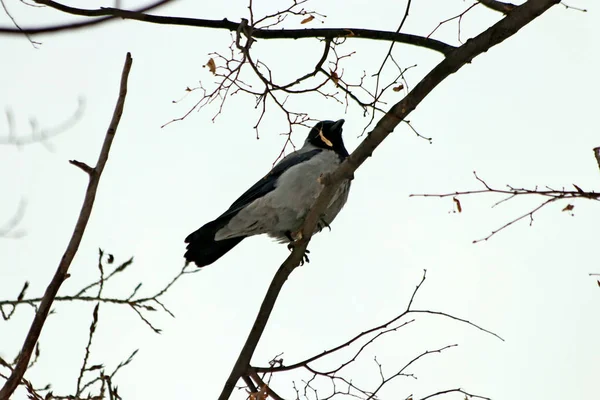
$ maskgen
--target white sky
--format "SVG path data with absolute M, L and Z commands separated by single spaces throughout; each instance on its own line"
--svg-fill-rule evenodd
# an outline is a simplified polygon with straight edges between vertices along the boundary
M 371 389 L 379 380 L 374 354 L 389 374 L 423 351 L 455 343 L 460 346 L 425 358 L 408 371 L 419 379 L 397 379 L 381 394 L 384 399 L 418 398 L 440 390 L 458 387 L 496 399 L 590 399 L 598 396 L 600 291 L 589 272 L 598 272 L 597 203 L 575 201 L 574 218 L 560 211 L 567 203 L 554 204 L 536 214 L 533 226 L 524 221 L 478 245 L 470 243 L 533 207 L 539 199 L 519 199 L 491 209 L 498 197 L 463 197 L 463 214 L 452 213 L 452 199 L 408 198 L 411 193 L 438 193 L 478 188 L 472 170 L 494 185 L 571 187 L 572 182 L 587 190 L 600 190 L 600 173 L 591 149 L 600 145 L 598 118 L 600 17 L 592 1 L 569 4 L 591 10 L 585 14 L 557 6 L 510 39 L 480 57 L 441 84 L 409 118 L 422 135 L 434 137 L 431 145 L 401 125 L 356 174 L 348 203 L 329 231 L 316 236 L 310 245 L 311 263 L 296 270 L 285 286 L 252 362 L 260 366 L 282 351 L 285 364 L 316 354 L 400 313 L 426 268 L 429 276 L 416 301 L 416 307 L 446 312 L 472 321 L 503 336 L 505 342 L 452 320 L 419 317 L 413 325 L 386 337 L 357 360 L 350 377 Z M 131 51 L 134 61 L 125 111 L 101 184 L 89 227 L 61 292 L 69 295 L 97 277 L 97 247 L 114 254 L 118 263 L 134 255 L 136 264 L 105 294 L 125 296 L 142 280 L 141 294 L 151 294 L 181 269 L 185 235 L 218 215 L 272 165 L 284 142 L 282 117 L 272 108 L 257 140 L 252 127 L 258 115 L 251 98 L 234 97 L 213 124 L 214 107 L 194 114 L 161 130 L 160 125 L 186 112 L 195 98 L 173 105 L 186 87 L 214 81 L 205 65 L 211 51 L 225 52 L 231 38 L 228 32 L 121 21 L 78 32 L 35 37 L 44 44 L 37 51 L 22 37 L 0 37 L 0 105 L 13 111 L 21 135 L 27 135 L 31 116 L 43 127 L 59 124 L 75 110 L 79 96 L 86 99 L 85 115 L 72 129 L 51 140 L 52 152 L 39 145 L 0 148 L 0 221 L 10 218 L 21 197 L 28 201 L 25 217 L 19 227 L 27 233 L 22 239 L 0 239 L 0 299 L 15 298 L 25 280 L 31 281 L 29 296 L 41 295 L 56 267 L 72 231 L 85 190 L 86 176 L 68 162 L 69 158 L 94 163 L 115 103 L 125 52 Z M 289 250 L 263 236 L 246 240 L 218 262 L 178 283 L 164 299 L 177 318 L 150 316 L 163 333 L 154 335 L 130 309 L 101 305 L 100 326 L 91 361 L 111 369 L 138 347 L 140 351 L 132 364 L 120 372 L 116 380 L 124 399 L 217 398 L 244 341 L 269 282 Z M 41 335 L 42 358 L 26 376 L 39 386 L 52 383 L 56 393 L 72 393 L 80 366 L 94 304 L 58 304 Z M 313 20 L 311 27 L 358 27 L 395 30 L 406 4 L 385 0 L 363 2 L 355 0 L 308 4 L 327 16 L 323 24 Z M 280 76 L 290 78 L 313 68 L 322 46 L 315 40 L 259 41 L 252 49 Z M 316 97 L 306 97 L 290 103 L 317 119 L 345 119 L 345 142 L 351 152 L 365 123 L 361 110 Z M 426 35 L 441 21 L 468 7 L 469 2 L 414 2 L 405 32 Z M 155 14 L 236 20 L 247 15 L 246 2 L 179 2 Z M 343 63 L 346 78 L 375 73 L 389 44 L 350 39 L 339 50 L 358 52 Z M 10 322 L 0 321 L 0 355 L 11 360 L 20 347 L 33 314 L 24 306 Z M 412 86 L 441 59 L 430 51 L 397 45 L 394 55 L 404 67 L 417 64 L 406 76 Z M 27 8 L 17 1 L 6 2 L 23 27 L 66 20 L 55 10 Z M 462 38 L 472 37 L 500 17 L 479 5 L 463 18 Z M 457 44 L 455 23 L 441 28 L 433 37 Z M 275 377 L 273 389 L 292 397 L 290 376 Z M 296 143 L 301 143 L 308 131 L 300 127 L 293 132 Z M 266 1 L 255 1 L 257 15 L 270 10 Z M 8 132 L 8 122 L 0 117 L 0 134 Z M 392 105 L 402 96 L 392 92 L 386 99 Z M 8 27 L 11 21 L 2 13 L 0 23 Z M 286 26 L 299 27 L 300 17 Z M 14 399 L 26 398 L 21 390 Z

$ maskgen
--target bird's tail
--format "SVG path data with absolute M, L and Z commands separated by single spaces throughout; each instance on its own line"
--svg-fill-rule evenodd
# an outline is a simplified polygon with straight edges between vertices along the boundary
M 214 240 L 216 232 L 223 226 L 218 219 L 208 223 L 188 236 L 184 241 L 188 243 L 186 252 L 184 256 L 187 262 L 193 262 L 199 267 L 203 267 L 213 263 L 242 241 L 245 237 L 237 237 L 216 241 Z

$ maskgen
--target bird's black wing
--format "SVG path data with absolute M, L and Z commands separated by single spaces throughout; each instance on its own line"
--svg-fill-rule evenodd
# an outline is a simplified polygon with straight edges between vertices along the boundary
M 295 153 L 285 158 L 272 169 L 265 177 L 261 179 L 243 194 L 231 205 L 229 209 L 215 220 L 208 223 L 189 235 L 184 241 L 188 244 L 185 257 L 188 262 L 194 262 L 200 267 L 208 265 L 212 263 L 222 256 L 244 239 L 244 236 L 230 238 L 218 241 L 215 240 L 215 234 L 224 226 L 244 207 L 275 189 L 277 180 L 284 172 L 295 165 L 299 164 L 308 160 L 323 150 L 315 149 L 301 153 Z
M 287 170 L 293 166 L 308 160 L 323 150 L 321 149 L 315 149 L 306 152 L 294 154 L 284 159 L 280 162 L 264 177 L 257 182 L 236 200 L 224 214 L 224 215 L 238 210 L 251 203 L 255 200 L 274 190 L 278 178 Z

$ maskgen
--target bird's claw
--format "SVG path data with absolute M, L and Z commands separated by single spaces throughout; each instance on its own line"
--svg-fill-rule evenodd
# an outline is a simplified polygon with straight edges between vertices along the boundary
M 300 263 L 300 266 L 303 266 L 306 261 L 306 263 L 310 263 L 310 261 L 308 255 L 311 252 L 307 249 L 306 249 L 302 257 L 302 259 Z M 289 251 L 293 251 L 295 247 L 295 243 L 294 242 L 290 242 L 287 246 L 287 247 Z
M 327 227 L 331 232 L 331 228 L 329 224 L 322 218 L 321 218 L 317 225 L 319 232 L 321 232 L 324 227 Z

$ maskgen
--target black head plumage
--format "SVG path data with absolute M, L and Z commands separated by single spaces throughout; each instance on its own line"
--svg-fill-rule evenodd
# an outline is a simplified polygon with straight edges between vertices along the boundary
M 342 159 L 346 158 L 349 154 L 344 145 L 342 137 L 342 127 L 345 121 L 342 119 L 336 121 L 325 120 L 317 123 L 311 130 L 306 140 L 309 143 L 318 148 L 326 149 L 335 151 Z

